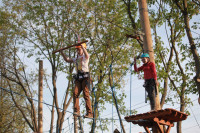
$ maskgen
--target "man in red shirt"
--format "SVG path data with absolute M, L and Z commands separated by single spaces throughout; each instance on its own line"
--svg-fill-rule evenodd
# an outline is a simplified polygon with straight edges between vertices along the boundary
M 134 60 L 134 68 L 135 72 L 142 71 L 143 69 L 144 73 L 144 76 L 145 82 L 143 86 L 145 87 L 145 89 L 148 93 L 149 101 L 150 99 L 151 110 L 154 110 L 155 108 L 155 97 L 157 93 L 156 89 L 156 85 L 158 85 L 157 78 L 156 70 L 155 65 L 153 62 L 150 62 L 149 55 L 150 54 L 145 53 L 141 55 L 142 62 L 144 63 L 141 67 L 137 68 L 136 61 L 136 57 Z

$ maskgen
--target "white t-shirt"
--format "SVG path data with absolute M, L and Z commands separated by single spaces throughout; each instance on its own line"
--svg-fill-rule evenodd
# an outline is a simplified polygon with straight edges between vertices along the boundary
M 79 54 L 77 58 L 73 58 L 73 62 L 75 63 L 77 73 L 79 72 L 77 71 L 89 72 L 89 66 L 88 68 L 89 58 L 87 60 L 84 54 L 81 56 L 80 57 Z

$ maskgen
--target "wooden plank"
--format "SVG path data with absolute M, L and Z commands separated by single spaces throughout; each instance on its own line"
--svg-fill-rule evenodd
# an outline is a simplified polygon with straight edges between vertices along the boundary
M 132 120 L 145 119 L 153 119 L 155 117 L 160 117 L 168 115 L 172 112 L 168 111 L 159 111 L 161 112 L 157 112 L 145 113 L 141 115 L 141 114 L 130 118 L 134 119 Z
M 164 109 L 166 110 L 161 110 L 150 112 L 145 113 L 136 115 L 128 116 L 130 117 L 125 117 L 125 119 L 136 120 L 142 119 L 146 120 L 144 119 L 148 120 L 146 119 L 152 119 L 156 117 L 159 118 L 173 120 L 171 121 L 177 122 L 178 119 L 178 121 L 183 120 L 185 120 L 187 118 L 187 114 L 183 113 L 179 111 L 177 111 L 173 109 Z
M 157 131 L 161 133 L 165 133 L 164 132 L 162 128 L 163 126 L 161 125 L 165 125 L 168 126 L 166 133 L 169 133 L 171 129 L 174 125 L 173 122 L 176 122 L 181 121 L 186 119 L 188 115 L 182 112 L 169 108 L 168 108 L 164 110 L 159 110 L 145 113 L 139 114 L 138 115 L 126 116 L 125 119 L 126 121 L 131 122 L 134 124 L 138 124 L 139 126 L 143 126 L 145 128 L 146 132 L 150 133 L 149 128 L 152 127 L 152 129 L 154 124 L 156 126 L 158 130 Z

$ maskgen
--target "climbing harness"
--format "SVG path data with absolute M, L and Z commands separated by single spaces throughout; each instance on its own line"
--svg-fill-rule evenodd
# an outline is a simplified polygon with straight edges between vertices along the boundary
M 146 79 L 143 86 L 144 88 L 153 87 L 154 90 L 155 88 L 155 95 L 157 95 L 157 91 L 156 86 L 155 79 Z
M 73 77 L 75 80 L 82 81 L 84 79 L 89 78 L 89 72 L 78 72 L 78 73 L 73 75 Z

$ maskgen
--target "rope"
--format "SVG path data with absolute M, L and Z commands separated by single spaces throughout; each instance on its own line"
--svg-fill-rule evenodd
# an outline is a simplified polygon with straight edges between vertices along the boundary
M 115 92 L 115 88 L 113 74 L 112 69 L 112 65 L 110 65 L 110 69 L 112 77 L 113 85 L 111 88 L 112 92 L 112 96 L 115 97 L 116 101 L 115 99 L 116 104 L 115 102 L 116 106 L 118 112 L 119 110 L 118 105 Z M 120 124 L 122 130 L 122 124 L 120 120 L 122 120 L 120 118 L 120 114 L 118 113 Z
M 132 65 L 134 64 L 131 64 L 131 68 L 130 72 L 131 70 L 130 79 L 130 116 L 131 114 L 131 96 L 132 90 L 131 92 L 132 84 Z M 130 133 L 131 133 L 131 122 L 130 124 Z
M 128 69 L 124 72 L 120 78 L 119 80 L 118 78 L 118 81 L 122 79 L 122 77 L 126 74 L 128 70 L 130 70 L 131 67 L 132 69 L 133 62 L 132 62 L 129 68 L 130 69 Z M 111 118 L 112 122 L 112 133 L 113 131 L 113 120 L 121 120 L 119 119 L 113 119 L 113 102 L 112 105 L 112 120 Z M 95 110 L 97 107 L 97 111 L 98 110 L 96 101 L 95 100 L 94 111 L 93 113 L 95 117 Z M 94 93 L 95 99 L 96 99 L 95 90 L 94 92 L 95 88 L 96 87 L 93 87 L 92 92 Z M 100 119 L 100 114 L 99 116 L 100 124 L 102 132 L 103 132 L 101 124 L 101 120 L 102 120 L 104 119 Z M 93 128 L 95 125 L 96 123 L 93 121 Z M 117 82 L 113 85 L 115 86 L 118 82 Z M 94 133 L 94 128 L 93 129 L 93 133 Z M 112 91 L 112 95 L 113 95 L 113 91 Z M 111 91 L 112 89 L 112 88 L 111 86 Z M 95 85 L 96 86 L 98 83 Z M 120 125 L 121 127 L 121 122 Z M 113 74 L 111 75 L 113 76 Z M 113 77 L 111 78 L 113 79 Z M 109 92 L 108 90 L 107 92 Z M 94 117 L 93 119 L 95 119 Z M 131 71 L 132 73 L 132 70 Z M 118 109 L 118 106 L 117 107 Z M 99 111 L 98 112 L 99 114 Z
M 189 105 L 189 107 L 193 115 L 198 126 L 200 129 L 200 126 L 195 115 L 194 114 L 192 109 Z
M 127 74 L 127 71 L 130 70 L 134 62 L 132 62 L 129 67 L 127 70 L 126 68 L 126 70 L 122 75 L 119 79 L 118 77 L 118 79 L 115 83 L 114 85 L 117 86 L 117 85 L 122 79 L 125 74 Z M 110 91 L 109 89 L 106 93 L 110 92 Z M 131 72 L 132 72 L 132 71 L 131 70 Z

